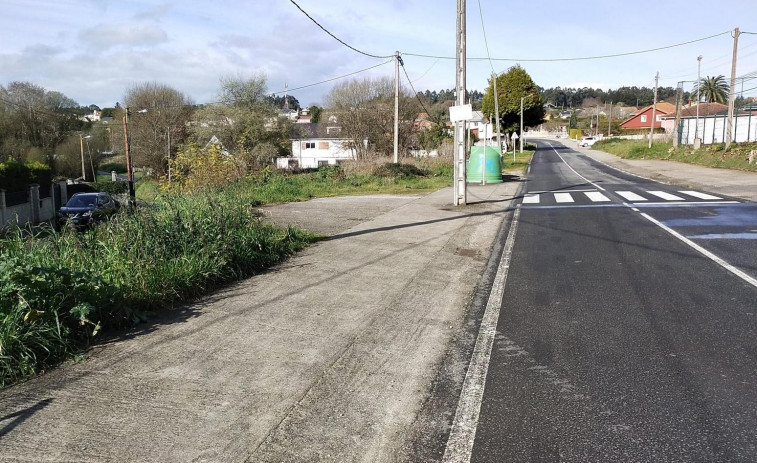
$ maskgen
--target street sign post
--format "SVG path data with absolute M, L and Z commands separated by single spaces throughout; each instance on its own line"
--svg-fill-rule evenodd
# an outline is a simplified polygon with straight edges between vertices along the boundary
M 515 144 L 515 139 L 516 141 L 519 137 L 517 133 L 518 132 L 513 132 L 511 136 L 512 143 L 513 147 L 513 162 L 514 164 L 516 159 Z

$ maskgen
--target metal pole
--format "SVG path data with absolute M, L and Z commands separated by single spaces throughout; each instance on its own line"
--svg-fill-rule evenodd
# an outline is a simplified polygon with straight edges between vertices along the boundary
M 648 148 L 651 149 L 652 145 L 656 115 L 657 92 L 658 86 L 659 72 L 656 72 L 655 83 L 653 103 L 653 107 L 651 125 L 649 141 Z
M 694 143 L 696 147 L 696 143 L 698 136 L 698 132 L 699 110 L 699 105 L 701 97 L 700 98 L 701 80 L 701 65 L 702 55 L 697 56 L 698 66 L 697 91 L 696 117 L 695 129 L 694 138 Z
M 393 161 L 396 165 L 398 162 L 398 141 L 399 119 L 399 51 L 395 51 L 395 85 L 394 108 L 394 137 L 393 144 L 394 148 L 393 157 Z
M 735 97 L 736 73 L 738 42 L 738 38 L 740 34 L 738 26 L 734 31 L 734 38 L 732 62 L 731 75 L 729 94 L 728 110 L 727 127 L 727 131 L 725 141 L 725 149 L 728 150 L 732 141 L 733 135 L 733 121 Z
M 523 112 L 524 112 L 523 108 L 524 104 L 524 97 L 521 97 L 520 108 L 520 139 L 519 141 L 520 153 L 523 153 L 523 136 L 524 132 L 523 128 L 524 122 L 524 116 Z
M 131 147 L 128 129 L 128 123 L 129 109 L 127 105 L 125 108 L 125 116 L 123 119 L 124 136 L 125 150 L 127 169 L 128 188 L 130 200 L 130 205 L 135 205 L 135 191 L 133 179 L 133 171 L 131 159 Z
M 489 125 L 491 125 L 491 112 L 489 120 L 490 119 L 489 123 L 484 125 L 484 153 L 483 153 L 481 170 L 482 176 L 482 185 L 485 185 L 485 171 L 486 155 L 488 147 L 488 142 L 487 133 Z
M 456 53 L 456 105 L 461 106 L 465 104 L 466 82 L 466 0 L 457 0 Z M 453 205 L 464 205 L 467 203 L 466 180 L 466 167 L 465 130 L 464 121 L 459 121 L 455 123 L 454 150 L 454 192 Z
M 172 177 L 171 166 L 171 132 L 170 127 L 167 128 L 168 142 L 168 181 L 170 185 Z M 286 101 L 285 99 L 285 103 L 286 105 Z
M 680 142 L 679 137 L 680 113 L 681 105 L 681 94 L 683 82 L 679 82 L 676 91 L 676 106 L 675 119 L 673 133 L 673 147 L 677 148 Z

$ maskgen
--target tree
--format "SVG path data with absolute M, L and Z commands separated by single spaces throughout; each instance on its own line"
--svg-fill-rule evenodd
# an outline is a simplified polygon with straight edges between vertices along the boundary
M 541 124 L 544 120 L 544 111 L 543 102 L 539 90 L 527 72 L 521 66 L 517 65 L 497 77 L 497 83 L 499 99 L 499 116 L 502 132 L 518 131 L 520 124 L 520 112 L 521 98 L 524 98 L 523 109 L 523 118 L 525 127 L 531 127 Z M 482 109 L 485 114 L 495 114 L 495 107 L 493 81 L 490 80 L 487 90 L 484 96 Z
M 358 159 L 365 159 L 371 152 L 379 154 L 388 155 L 393 152 L 394 110 L 394 79 L 386 78 L 368 78 L 351 80 L 335 85 L 326 98 L 327 116 L 335 116 L 344 138 L 353 139 Z M 408 97 L 405 90 L 401 88 L 400 96 L 398 144 L 400 152 L 406 153 L 413 142 L 413 122 L 420 111 L 417 99 Z M 367 140 L 368 148 L 362 143 Z
M 324 109 L 316 105 L 313 105 L 309 107 L 309 112 L 311 117 L 311 121 L 312 123 L 316 123 L 320 122 L 320 117 L 323 110 Z
M 730 88 L 723 75 L 720 75 L 716 77 L 709 76 L 702 78 L 695 85 L 691 95 L 696 95 L 698 89 L 700 94 L 700 99 L 703 98 L 705 102 L 711 103 L 712 102 L 727 104 Z
M 172 151 L 187 138 L 187 123 L 192 115 L 193 109 L 191 99 L 179 91 L 167 85 L 156 82 L 148 82 L 135 85 L 128 89 L 125 96 L 125 106 L 129 108 L 129 128 L 133 166 L 152 168 L 156 175 L 166 174 L 168 159 L 173 156 L 169 152 L 169 137 Z M 116 146 L 124 146 L 122 130 L 114 130 L 112 142 Z M 125 113 L 123 108 L 115 108 L 116 120 L 120 122 Z
M 288 143 L 293 123 L 287 119 L 277 117 L 278 111 L 270 97 L 266 96 L 267 88 L 267 80 L 264 74 L 257 74 L 249 78 L 233 77 L 222 78 L 218 97 L 219 103 L 207 106 L 198 111 L 195 124 L 192 129 L 191 140 L 199 146 L 205 146 L 213 136 L 217 137 L 225 149 L 250 171 L 268 164 L 272 157 L 285 155 L 289 153 Z

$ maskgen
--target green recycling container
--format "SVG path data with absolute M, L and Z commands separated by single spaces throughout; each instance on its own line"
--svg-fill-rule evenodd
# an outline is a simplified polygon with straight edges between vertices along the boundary
M 482 177 L 486 183 L 502 183 L 501 162 L 500 152 L 494 146 L 473 146 L 471 149 L 471 154 L 467 164 L 467 173 L 466 177 L 468 183 L 482 183 Z

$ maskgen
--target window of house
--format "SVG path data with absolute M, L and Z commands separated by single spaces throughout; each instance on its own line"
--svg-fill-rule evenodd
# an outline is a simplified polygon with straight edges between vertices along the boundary
M 640 122 L 644 123 L 647 122 L 647 115 L 641 115 L 640 120 Z
M 329 142 L 319 142 L 318 145 L 318 149 L 323 150 L 328 150 L 329 148 Z
M 319 168 L 328 165 L 328 161 L 324 160 L 319 160 L 318 159 L 317 164 Z
M 662 116 L 660 115 L 656 115 L 656 120 L 657 122 L 661 122 L 662 120 Z
M 304 142 L 303 145 L 303 149 L 315 149 L 316 145 L 315 142 Z

